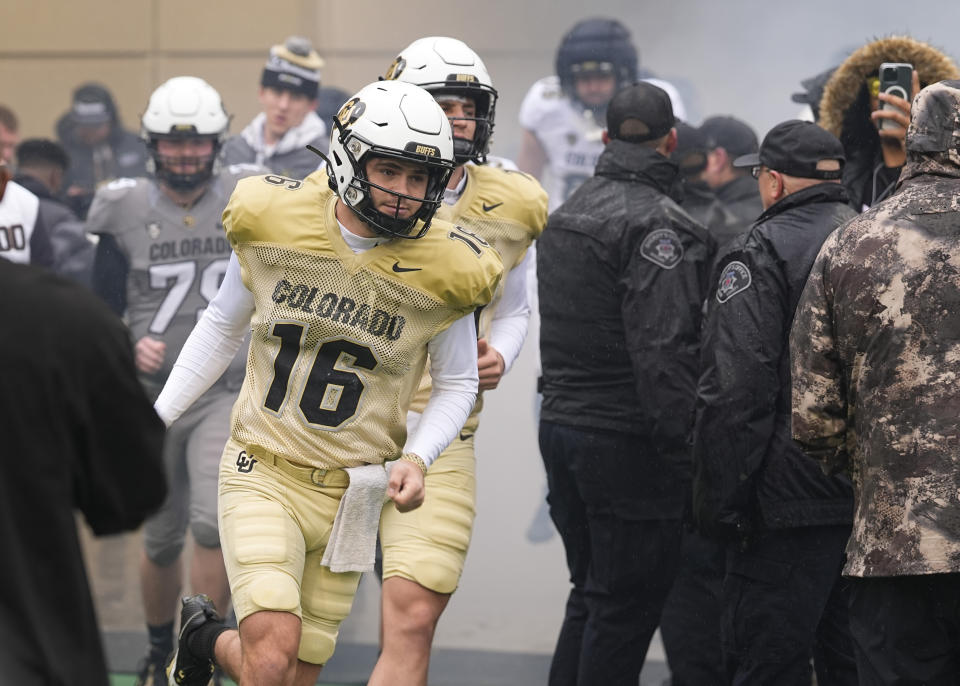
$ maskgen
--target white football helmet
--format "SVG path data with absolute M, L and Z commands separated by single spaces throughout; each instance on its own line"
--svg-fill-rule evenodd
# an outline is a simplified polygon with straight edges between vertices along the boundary
M 333 120 L 327 170 L 330 186 L 347 206 L 378 233 L 391 237 L 416 239 L 424 235 L 442 199 L 447 182 L 454 168 L 451 128 L 444 112 L 428 92 L 411 84 L 393 81 L 380 81 L 364 87 L 345 103 Z M 412 197 L 394 192 L 368 181 L 365 164 L 373 157 L 386 157 L 423 165 L 429 174 L 425 197 Z M 369 190 L 371 186 L 392 194 L 422 203 L 418 211 L 410 219 L 381 213 L 372 204 Z M 424 224 L 417 233 L 412 233 L 419 220 Z
M 172 187 L 180 189 L 189 189 L 207 181 L 213 175 L 215 163 L 221 146 L 227 135 L 230 119 L 222 103 L 219 93 L 205 81 L 197 77 L 181 76 L 169 79 L 154 91 L 141 118 L 141 135 L 150 150 L 156 176 Z M 184 162 L 189 162 L 189 166 L 199 167 L 198 171 L 190 173 L 175 172 L 171 168 L 176 161 L 158 154 L 157 141 L 161 139 L 182 139 L 187 138 L 210 138 L 214 142 L 211 156 L 198 159 L 177 158 L 175 166 L 183 166 Z
M 463 164 L 470 160 L 480 164 L 485 162 L 494 126 L 497 93 L 485 65 L 477 54 L 463 42 L 455 38 L 433 36 L 419 39 L 412 43 L 397 56 L 385 75 L 385 80 L 397 80 L 415 84 L 437 96 L 452 95 L 471 98 L 476 106 L 476 116 L 469 118 L 477 123 L 473 141 L 454 137 L 454 151 L 457 164 Z

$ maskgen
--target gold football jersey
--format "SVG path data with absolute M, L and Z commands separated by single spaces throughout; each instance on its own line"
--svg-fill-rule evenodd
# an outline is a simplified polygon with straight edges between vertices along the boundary
M 497 253 L 468 233 L 436 218 L 425 236 L 418 240 L 390 239 L 365 252 L 355 255 L 343 240 L 334 212 L 338 196 L 328 189 L 326 173 L 317 171 L 302 182 L 271 174 L 240 181 L 222 217 L 227 236 L 240 262 L 243 280 L 256 302 L 245 382 L 232 415 L 232 437 L 242 444 L 319 468 L 341 468 L 398 458 L 406 437 L 405 415 L 423 372 L 428 342 L 457 319 L 492 300 L 503 270 Z
M 502 260 L 504 276 L 522 261 L 531 243 L 540 236 L 547 222 L 547 195 L 538 182 L 528 174 L 491 167 L 468 164 L 464 166 L 467 180 L 463 193 L 455 204 L 442 206 L 436 215 L 477 236 L 496 249 Z M 487 337 L 503 291 L 503 281 L 490 304 L 483 308 L 478 319 L 478 337 Z M 414 410 L 423 411 L 429 398 L 431 387 L 429 374 L 425 373 L 412 406 Z M 483 397 L 479 398 L 464 428 L 470 430 L 476 430 Z

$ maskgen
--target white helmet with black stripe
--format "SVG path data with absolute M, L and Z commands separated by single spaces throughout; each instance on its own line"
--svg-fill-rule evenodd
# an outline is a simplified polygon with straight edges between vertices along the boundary
M 400 80 L 420 86 L 439 98 L 446 96 L 470 97 L 477 108 L 474 117 L 462 117 L 476 122 L 476 128 L 472 141 L 454 136 L 454 151 L 457 163 L 463 164 L 470 160 L 481 164 L 485 162 L 494 126 L 496 102 L 498 95 L 483 61 L 470 47 L 460 40 L 448 37 L 433 36 L 419 39 L 413 42 L 396 57 L 383 78 L 390 80 Z
M 334 120 L 326 169 L 330 186 L 345 204 L 376 232 L 393 238 L 420 238 L 425 234 L 442 198 L 449 177 L 454 168 L 452 134 L 446 115 L 430 94 L 421 88 L 408 83 L 393 81 L 380 81 L 364 87 L 344 104 Z M 372 183 L 366 174 L 366 163 L 373 157 L 391 158 L 424 166 L 429 177 L 424 198 L 407 196 Z M 370 197 L 370 187 L 421 203 L 419 208 L 411 217 L 384 214 L 376 209 Z M 414 231 L 419 221 L 423 226 Z

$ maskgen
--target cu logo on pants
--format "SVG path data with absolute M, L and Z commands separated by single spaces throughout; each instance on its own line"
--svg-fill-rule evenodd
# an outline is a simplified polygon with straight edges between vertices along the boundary
M 248 473 L 252 471 L 254 466 L 257 461 L 255 458 L 249 457 L 246 452 L 242 450 L 238 455 L 236 463 L 238 473 Z

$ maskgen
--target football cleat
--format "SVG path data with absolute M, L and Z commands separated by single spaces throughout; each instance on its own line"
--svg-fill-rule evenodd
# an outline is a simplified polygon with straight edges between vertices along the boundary
M 209 597 L 203 594 L 182 598 L 180 631 L 175 649 L 166 668 L 168 686 L 206 686 L 214 675 L 215 666 L 212 659 L 196 657 L 188 648 L 187 641 L 190 635 L 208 621 L 222 621 Z
M 167 662 L 166 656 L 162 656 L 155 654 L 151 651 L 141 659 L 137 666 L 137 674 L 135 686 L 163 686 L 166 682 L 165 666 Z

